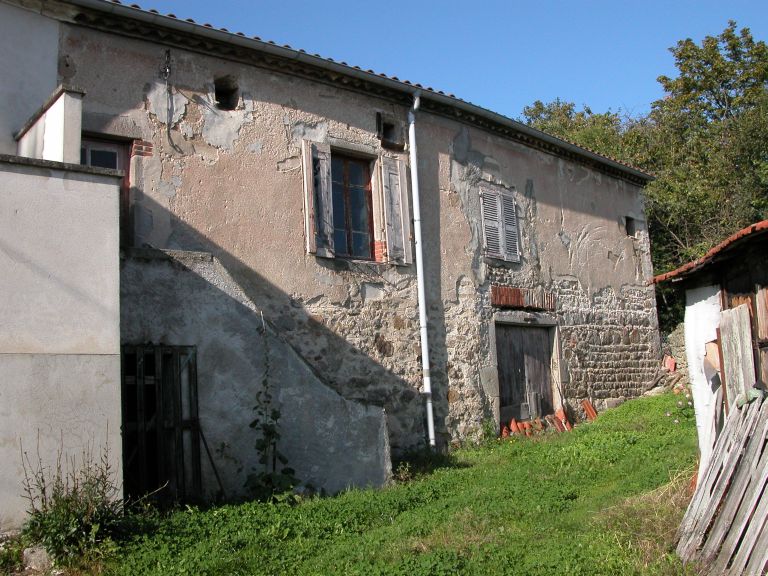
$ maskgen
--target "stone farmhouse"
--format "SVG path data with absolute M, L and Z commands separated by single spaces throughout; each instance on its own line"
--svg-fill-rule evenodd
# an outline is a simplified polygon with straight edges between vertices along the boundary
M 479 436 L 484 426 L 544 415 L 562 407 L 577 417 L 578 401 L 588 397 L 599 409 L 638 394 L 653 380 L 659 357 L 659 340 L 643 201 L 644 173 L 442 92 L 273 43 L 110 0 L 0 0 L 0 415 L 0 530 L 15 526 L 23 519 L 21 450 L 33 460 L 107 447 L 129 495 L 159 488 L 170 500 L 243 497 L 246 478 L 259 464 L 251 421 L 266 389 L 279 413 L 279 448 L 302 482 L 331 491 L 387 482 L 391 457 L 430 444 L 440 447 Z

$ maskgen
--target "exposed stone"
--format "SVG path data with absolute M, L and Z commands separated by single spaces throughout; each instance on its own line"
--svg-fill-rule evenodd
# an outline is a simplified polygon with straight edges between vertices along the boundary
M 34 546 L 23 549 L 23 564 L 26 569 L 42 572 L 50 570 L 53 564 L 51 558 L 43 546 Z

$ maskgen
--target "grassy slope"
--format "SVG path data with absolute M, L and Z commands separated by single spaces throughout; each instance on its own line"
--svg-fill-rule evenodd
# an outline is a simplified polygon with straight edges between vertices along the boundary
M 252 503 L 209 510 L 178 512 L 163 523 L 157 532 L 128 545 L 111 571 L 124 575 L 223 574 L 464 574 L 672 574 L 682 572 L 675 559 L 664 552 L 684 506 L 679 481 L 665 488 L 675 471 L 687 470 L 690 478 L 695 457 L 695 432 L 691 410 L 677 408 L 678 396 L 667 395 L 633 401 L 601 415 L 595 423 L 581 425 L 572 433 L 532 440 L 520 439 L 455 452 L 453 467 L 440 469 L 423 478 L 382 490 L 353 490 L 334 498 L 313 499 L 296 506 Z

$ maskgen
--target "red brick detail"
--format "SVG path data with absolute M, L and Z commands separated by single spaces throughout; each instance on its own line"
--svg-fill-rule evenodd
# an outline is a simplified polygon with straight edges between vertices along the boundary
M 374 241 L 374 260 L 378 262 L 385 262 L 387 258 L 386 243 L 385 241 Z
M 504 308 L 513 308 L 554 311 L 556 307 L 556 300 L 554 294 L 540 289 L 539 290 L 519 288 L 497 285 L 491 285 L 491 301 L 492 305 Z
M 149 157 L 153 156 L 153 145 L 151 142 L 138 140 L 134 140 L 131 149 L 131 156 L 140 156 Z

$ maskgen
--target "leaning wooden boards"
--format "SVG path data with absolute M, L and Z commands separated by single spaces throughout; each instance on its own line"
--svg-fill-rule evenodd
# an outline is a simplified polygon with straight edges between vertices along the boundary
M 755 384 L 755 370 L 752 343 L 752 333 L 749 304 L 742 304 L 735 308 L 722 311 L 720 317 L 720 328 L 724 376 L 728 406 L 731 407 L 739 394 L 743 394 Z
M 768 480 L 768 401 L 757 400 L 741 409 L 732 409 L 715 447 L 713 455 L 683 519 L 678 533 L 679 539 L 677 551 L 684 562 L 698 562 L 706 574 L 761 575 L 768 567 L 768 495 L 763 496 Z

